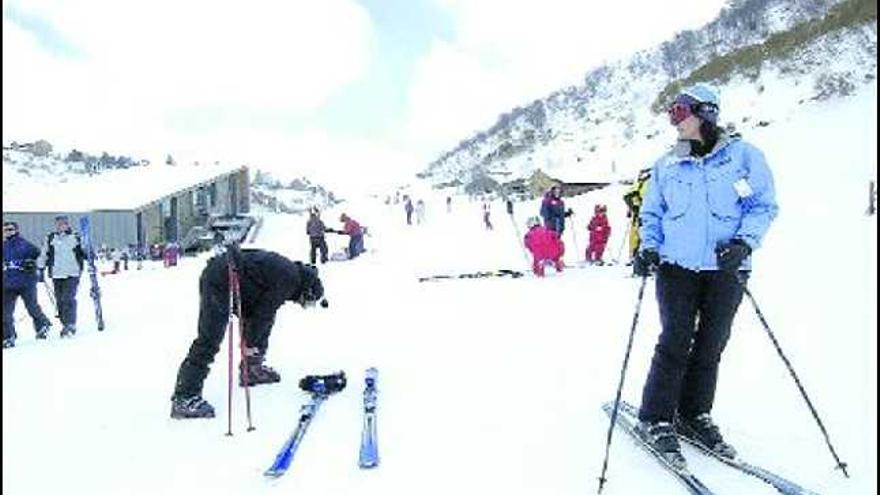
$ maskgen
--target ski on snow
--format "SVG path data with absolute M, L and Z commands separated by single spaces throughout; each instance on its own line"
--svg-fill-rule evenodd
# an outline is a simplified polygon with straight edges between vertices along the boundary
M 721 456 L 710 450 L 701 444 L 683 435 L 678 435 L 680 440 L 684 441 L 693 446 L 700 452 L 721 462 L 743 473 L 756 478 L 770 485 L 779 492 L 785 495 L 818 495 L 818 493 L 804 488 L 766 469 L 749 463 L 741 459 L 731 459 Z M 637 418 L 637 408 L 622 400 L 620 404 L 619 415 L 624 414 L 630 418 Z M 613 407 L 613 403 L 608 403 L 606 411 L 610 412 L 610 408 Z
M 104 331 L 104 323 L 100 295 L 100 289 L 98 284 L 97 273 L 95 262 L 95 255 L 90 228 L 90 222 L 89 217 L 80 217 L 80 230 L 86 257 L 91 286 L 90 290 L 90 294 L 95 306 L 95 314 L 98 331 Z
M 377 438 L 376 413 L 377 397 L 378 392 L 377 388 L 378 370 L 372 367 L 366 370 L 365 387 L 363 394 L 363 403 L 364 419 L 359 456 L 359 467 L 364 469 L 378 466 L 379 460 Z
M 270 467 L 264 472 L 264 476 L 271 478 L 277 478 L 285 474 L 289 468 L 308 428 L 323 402 L 332 394 L 345 388 L 346 381 L 344 373 L 340 372 L 336 374 L 323 376 L 307 376 L 300 381 L 300 388 L 311 393 L 309 402 L 301 406 L 299 420 L 295 429 L 288 439 L 282 446 Z
M 624 407 L 625 403 L 621 402 L 618 411 L 615 423 L 632 438 L 636 441 L 636 443 L 653 456 L 658 462 L 678 479 L 689 491 L 692 495 L 712 495 L 715 493 L 703 484 L 696 476 L 689 472 L 686 468 L 682 469 L 676 467 L 663 458 L 661 454 L 652 448 L 648 443 L 644 442 L 634 429 L 638 421 L 637 416 L 634 415 Z M 603 410 L 610 416 L 612 415 L 614 403 L 609 402 L 603 405 Z
M 442 280 L 449 279 L 471 279 L 497 277 L 504 277 L 519 278 L 525 275 L 523 272 L 517 270 L 507 269 L 500 269 L 496 270 L 492 270 L 467 273 L 453 274 L 445 275 L 443 274 L 420 277 L 419 282 Z

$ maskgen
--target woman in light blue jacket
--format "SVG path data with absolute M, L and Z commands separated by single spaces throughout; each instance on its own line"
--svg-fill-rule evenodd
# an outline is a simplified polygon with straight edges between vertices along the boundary
M 675 432 L 684 435 L 723 456 L 734 458 L 737 452 L 724 440 L 709 414 L 713 405 L 720 357 L 730 335 L 731 324 L 743 294 L 742 286 L 751 270 L 749 255 L 758 247 L 777 211 L 772 174 L 761 151 L 718 127 L 719 98 L 715 90 L 703 83 L 682 90 L 669 109 L 670 122 L 677 127 L 679 138 L 676 147 L 655 163 L 640 214 L 641 250 L 636 261 L 638 273 L 645 276 L 656 270 L 656 292 L 662 328 L 645 385 L 639 415 L 639 433 L 673 464 L 685 466 Z

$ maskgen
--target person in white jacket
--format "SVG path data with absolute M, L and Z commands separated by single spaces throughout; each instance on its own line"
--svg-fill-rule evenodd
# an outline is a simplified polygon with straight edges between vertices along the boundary
M 48 234 L 44 245 L 41 265 L 47 270 L 49 276 L 52 280 L 62 326 L 61 337 L 73 336 L 76 331 L 77 305 L 76 298 L 80 275 L 82 271 L 85 255 L 79 233 L 75 233 L 70 226 L 69 219 L 66 215 L 60 215 L 55 218 L 55 231 Z

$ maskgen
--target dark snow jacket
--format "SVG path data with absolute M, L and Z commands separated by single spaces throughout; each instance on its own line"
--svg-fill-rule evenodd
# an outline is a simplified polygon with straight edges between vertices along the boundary
M 3 241 L 3 286 L 8 289 L 24 287 L 33 284 L 37 283 L 36 266 L 36 261 L 41 251 L 33 244 L 21 237 L 19 233 Z

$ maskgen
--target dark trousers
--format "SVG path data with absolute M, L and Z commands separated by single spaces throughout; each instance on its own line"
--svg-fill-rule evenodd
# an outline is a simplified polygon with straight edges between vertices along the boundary
M 23 300 L 25 307 L 33 322 L 35 331 L 39 331 L 42 328 L 51 324 L 50 320 L 46 317 L 38 303 L 36 284 L 28 284 L 24 286 L 8 288 L 4 287 L 3 292 L 3 339 L 16 338 L 17 336 L 14 326 L 14 313 L 17 301 L 19 297 Z
M 316 263 L 316 251 L 320 250 L 320 259 L 321 263 L 326 263 L 328 259 L 328 247 L 325 239 L 323 236 L 319 237 L 313 237 L 309 237 L 310 243 L 310 260 L 313 265 Z
M 77 318 L 77 302 L 76 298 L 78 287 L 79 277 L 69 277 L 63 278 L 53 279 L 53 285 L 59 316 L 64 327 L 75 327 Z
M 228 282 L 228 266 L 226 256 L 217 256 L 209 261 L 200 278 L 200 309 L 198 321 L 198 333 L 179 369 L 174 392 L 174 397 L 187 397 L 201 394 L 204 382 L 209 372 L 209 367 L 219 351 L 230 321 L 230 290 Z M 272 325 L 261 335 L 253 335 L 245 317 L 243 330 L 246 347 L 257 348 L 261 354 L 265 354 Z
M 656 293 L 662 327 L 643 392 L 639 419 L 646 421 L 671 421 L 677 412 L 684 417 L 691 417 L 711 411 L 714 400 L 720 358 L 729 338 L 733 319 L 742 298 L 743 291 L 733 274 L 717 271 L 696 272 L 665 263 L 659 267 L 656 279 Z M 741 272 L 742 277 L 747 277 L 747 273 Z

